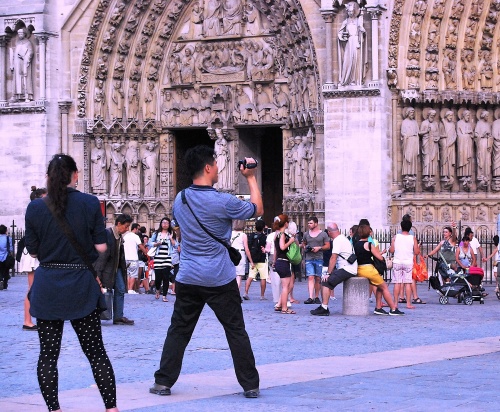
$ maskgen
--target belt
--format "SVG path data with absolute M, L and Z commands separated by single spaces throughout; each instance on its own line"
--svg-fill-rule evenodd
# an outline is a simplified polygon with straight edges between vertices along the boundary
M 277 258 L 277 260 L 279 260 L 290 261 L 288 259 L 284 258 Z
M 77 269 L 81 270 L 86 269 L 88 270 L 88 266 L 84 264 L 80 264 L 62 263 L 41 263 L 40 266 L 43 267 L 47 268 L 64 269 Z

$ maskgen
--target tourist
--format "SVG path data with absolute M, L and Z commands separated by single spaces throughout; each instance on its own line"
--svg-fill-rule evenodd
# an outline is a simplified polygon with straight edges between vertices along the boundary
M 247 262 L 247 258 L 248 244 L 247 235 L 243 231 L 246 225 L 245 220 L 235 219 L 233 222 L 230 245 L 239 251 L 241 255 L 241 260 L 236 268 L 236 279 L 239 291 L 241 284 L 241 280 L 245 273 L 245 267 Z
M 471 266 L 476 266 L 476 256 L 472 247 L 470 243 L 470 238 L 468 234 L 466 235 L 464 234 L 462 241 L 456 249 L 455 254 L 456 262 L 458 267 L 462 268 L 464 273 L 468 273 Z
M 249 297 L 248 293 L 252 282 L 259 273 L 260 276 L 260 284 L 261 288 L 260 293 L 260 300 L 267 300 L 265 296 L 266 284 L 268 277 L 268 264 L 266 260 L 266 249 L 267 235 L 263 233 L 265 226 L 265 222 L 259 218 L 255 223 L 255 230 L 257 231 L 250 235 L 247 244 L 246 253 L 249 263 L 250 268 L 248 277 L 245 284 L 245 292 L 242 298 L 248 301 Z

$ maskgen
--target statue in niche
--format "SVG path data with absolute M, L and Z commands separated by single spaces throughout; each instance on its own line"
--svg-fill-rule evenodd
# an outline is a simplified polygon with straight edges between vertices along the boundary
M 149 41 L 149 37 L 144 35 L 142 35 L 139 42 L 136 46 L 134 54 L 137 58 L 143 59 L 146 55 L 147 52 L 149 48 L 148 41 Z
M 110 196 L 120 196 L 122 187 L 123 175 L 124 156 L 122 152 L 123 143 L 115 142 L 111 144 L 111 151 L 110 156 L 107 157 L 108 164 L 107 167 L 109 169 L 110 177 Z
M 115 63 L 113 77 L 114 79 L 123 80 L 124 76 L 125 68 L 125 55 L 119 53 L 118 58 L 118 59 Z
M 469 191 L 471 183 L 472 169 L 473 165 L 472 161 L 473 155 L 473 142 L 474 132 L 473 125 L 471 121 L 471 114 L 469 110 L 464 110 L 460 119 L 457 124 L 457 152 L 458 156 L 457 163 L 457 174 L 462 184 L 464 190 Z M 459 112 L 459 118 L 460 116 L 460 110 Z
M 157 155 L 155 151 L 156 146 L 155 142 L 150 142 L 143 144 L 144 150 L 142 157 L 142 162 L 144 173 L 144 197 L 155 197 L 156 193 L 156 184 L 158 173 L 158 168 L 157 164 L 158 162 Z
M 256 111 L 255 105 L 253 104 L 248 96 L 243 89 L 243 85 L 236 85 L 236 88 L 234 100 L 235 101 L 233 113 L 233 117 L 236 122 L 241 122 L 258 121 L 258 117 Z
M 106 80 L 108 72 L 108 54 L 104 54 L 99 57 L 99 58 L 97 62 L 96 74 L 96 78 L 102 80 Z
M 476 35 L 478 30 L 478 21 L 470 19 L 467 22 L 467 26 L 465 30 L 464 47 L 464 48 L 469 49 L 474 49 L 476 39 Z
M 182 11 L 183 6 L 182 2 L 178 1 L 176 2 L 175 2 L 169 10 L 168 13 L 168 17 L 173 20 L 176 21 L 179 19 L 180 14 Z
M 488 50 L 483 50 L 479 53 L 483 56 L 479 66 L 479 77 L 481 89 L 485 91 L 491 91 L 493 87 L 493 70 L 491 52 Z
M 227 140 L 224 137 L 221 129 L 216 127 L 215 132 L 217 139 L 215 142 L 215 148 L 216 160 L 218 168 L 218 176 L 217 189 L 229 189 L 230 181 L 230 154 Z
M 123 36 L 125 36 L 120 41 L 118 45 L 117 51 L 118 53 L 126 56 L 129 52 L 131 43 L 131 33 L 129 32 L 124 32 Z
M 32 44 L 28 38 L 27 39 L 28 31 L 24 28 L 22 28 L 17 31 L 17 40 L 14 49 L 11 49 L 10 62 L 10 69 L 13 73 L 13 79 L 14 83 L 13 90 L 13 101 L 19 101 L 23 100 L 26 102 L 33 100 L 33 86 L 32 65 L 31 65 L 34 55 L 34 49 Z M 2 78 L 0 81 L 5 81 Z
M 451 215 L 450 208 L 447 206 L 445 206 L 442 211 L 442 221 L 447 222 L 448 222 L 452 221 L 452 217 Z
M 435 0 L 434 6 L 433 10 L 432 15 L 439 19 L 442 19 L 444 15 L 445 7 L 445 0 Z
M 484 0 L 472 0 L 471 3 L 470 16 L 476 17 L 478 18 L 481 16 L 484 5 Z
M 140 9 L 136 7 L 136 9 L 135 7 L 132 12 L 125 27 L 126 32 L 135 33 L 136 30 L 139 24 L 140 18 L 141 13 L 142 13 Z
M 474 50 L 462 50 L 462 61 L 463 63 L 462 68 L 463 84 L 463 88 L 467 90 L 473 90 L 475 86 L 476 72 L 476 67 L 473 61 L 474 59 Z
M 181 39 L 197 39 L 203 37 L 203 28 L 204 12 L 203 3 L 201 6 L 199 1 L 195 1 L 192 6 L 190 15 L 187 21 L 187 28 L 183 31 L 179 37 Z
M 116 39 L 116 29 L 113 25 L 109 30 L 105 32 L 102 39 L 102 43 L 101 50 L 106 53 L 111 53 Z
M 402 169 L 403 185 L 405 191 L 415 191 L 416 177 L 417 173 L 419 150 L 419 127 L 415 117 L 415 111 L 413 107 L 408 107 L 403 110 L 403 117 L 404 119 L 401 126 L 401 136 L 403 155 Z
M 155 30 L 157 16 L 153 13 L 150 13 L 146 22 L 142 29 L 142 33 L 147 36 L 152 36 Z
M 211 100 L 209 95 L 207 89 L 201 89 L 199 92 L 199 97 L 198 116 L 198 120 L 200 124 L 206 124 L 210 122 L 211 116 Z
M 184 51 L 184 56 L 181 62 L 180 71 L 180 78 L 182 84 L 190 84 L 194 83 L 195 69 L 195 60 L 192 54 L 192 50 L 190 47 L 186 47 Z
M 165 41 L 158 39 L 156 42 L 155 48 L 152 54 L 152 58 L 159 60 L 162 60 L 164 55 L 165 49 Z
M 194 60 L 194 73 L 195 81 L 197 82 L 201 82 L 202 77 L 203 65 L 203 61 L 208 55 L 204 54 L 206 53 L 205 47 L 202 43 L 198 43 L 195 45 Z
M 309 170 L 308 171 L 308 176 L 310 183 L 310 190 L 313 191 L 315 190 L 316 180 L 316 163 L 314 143 L 314 136 L 310 128 L 307 135 L 308 141 L 308 154 L 307 154 Z
M 439 131 L 439 125 L 436 118 L 436 111 L 432 109 L 428 111 L 426 119 L 422 122 L 419 133 L 422 138 L 422 146 L 421 150 L 422 154 L 422 173 L 424 186 L 425 190 L 433 191 L 435 186 L 435 180 L 434 178 L 438 171 L 439 145 L 440 134 Z
M 169 20 L 167 20 L 164 25 L 159 35 L 161 37 L 167 39 L 169 39 L 171 35 L 175 25 L 173 21 Z
M 103 140 L 100 138 L 95 138 L 95 147 L 91 151 L 91 181 L 92 193 L 96 195 L 101 195 L 105 194 L 107 190 L 106 159 L 106 153 L 103 146 Z
M 487 214 L 483 207 L 479 207 L 477 211 L 476 220 L 479 221 L 486 221 L 486 216 Z
M 145 95 L 146 111 L 146 118 L 149 119 L 155 119 L 156 117 L 157 95 L 157 93 L 154 82 L 149 82 L 148 84 L 148 88 Z
M 154 81 L 158 80 L 158 70 L 161 62 L 153 60 L 150 63 L 150 64 L 147 75 L 148 80 L 154 80 Z
M 225 0 L 223 3 L 223 31 L 225 35 L 240 35 L 241 33 L 242 22 L 243 12 L 243 3 L 239 0 Z
M 135 140 L 130 140 L 125 155 L 126 166 L 127 176 L 127 192 L 129 196 L 134 197 L 138 197 L 140 194 L 140 166 L 138 142 Z
M 480 111 L 479 118 L 474 131 L 474 135 L 477 157 L 477 173 L 478 187 L 484 190 L 488 188 L 491 174 L 491 162 L 493 141 L 492 134 L 492 129 L 489 123 L 489 113 L 485 110 Z
M 215 37 L 223 34 L 223 29 L 221 23 L 223 16 L 223 0 L 208 0 L 206 3 L 207 7 L 203 22 L 203 33 L 205 37 Z
M 113 87 L 112 93 L 111 97 L 114 104 L 112 112 L 113 112 L 115 118 L 122 118 L 124 103 L 123 105 L 124 99 L 124 91 L 122 86 L 122 82 L 119 80 L 114 82 Z
M 289 186 L 290 190 L 295 189 L 296 185 L 295 184 L 295 166 L 296 168 L 295 153 L 296 149 L 295 142 L 293 136 L 288 139 L 288 143 L 289 149 L 286 155 L 286 161 L 288 172 L 288 178 Z
M 446 36 L 446 45 L 456 47 L 456 45 L 458 41 L 458 25 L 459 21 L 458 20 L 450 19 L 448 23 L 448 26 Z
M 453 90 L 451 89 L 456 89 L 456 65 L 457 67 L 456 58 L 456 51 L 453 49 L 445 49 L 443 61 L 443 65 L 442 70 L 443 70 L 446 89 Z
M 437 49 L 439 42 L 440 37 L 440 33 L 441 19 L 431 18 L 430 24 L 428 30 L 428 47 L 430 48 Z
M 130 78 L 131 80 L 140 81 L 142 76 L 142 72 L 141 67 L 142 63 L 142 59 L 138 58 L 136 58 L 134 64 L 134 68 L 133 66 L 130 72 Z
M 180 124 L 184 126 L 193 125 L 193 118 L 196 112 L 195 108 L 196 105 L 188 90 L 184 89 L 182 91 L 180 105 Z
M 282 86 L 279 84 L 274 84 L 274 91 L 273 102 L 277 108 L 276 115 L 276 120 L 287 119 L 289 115 L 290 100 L 287 94 L 282 90 Z
M 179 105 L 177 101 L 175 101 L 170 91 L 165 91 L 164 96 L 164 101 L 161 108 L 161 121 L 163 126 L 177 125 L 177 120 L 179 112 Z
M 431 222 L 434 220 L 432 211 L 431 211 L 429 206 L 426 206 L 422 213 L 423 221 L 426 222 Z
M 254 100 L 257 111 L 257 116 L 260 121 L 271 121 L 271 118 L 276 118 L 276 106 L 272 103 L 268 93 L 264 89 L 262 84 L 256 84 L 254 93 Z
M 365 71 L 365 67 L 367 60 L 367 47 L 365 39 L 366 32 L 363 26 L 363 18 L 360 14 L 360 10 L 359 5 L 353 1 L 346 5 L 348 17 L 344 20 L 338 33 L 340 76 L 339 81 L 340 85 L 345 86 L 360 85 L 364 83 Z
M 418 0 L 415 2 L 413 14 L 416 15 L 422 16 L 425 15 L 427 4 L 426 0 Z
M 311 159 L 311 155 L 309 145 L 309 141 L 307 135 L 303 135 L 298 147 L 298 151 L 301 155 L 300 162 L 301 186 L 303 191 L 307 192 L 309 188 L 309 184 L 311 179 L 309 174 L 310 170 L 309 167 Z
M 105 102 L 104 82 L 102 80 L 98 80 L 95 87 L 94 100 L 94 117 L 97 118 L 102 118 L 104 117 L 103 112 L 103 106 Z
M 500 187 L 498 187 L 498 183 L 500 183 L 500 108 L 495 109 L 495 121 L 493 122 L 492 129 L 493 146 L 492 149 L 492 174 L 496 185 L 492 185 L 492 190 L 494 186 L 496 190 L 500 190 Z
M 440 157 L 440 164 L 441 180 L 443 188 L 447 189 L 451 189 L 454 182 L 454 175 L 456 159 L 455 147 L 455 143 L 457 139 L 456 125 L 455 124 L 453 111 L 447 110 L 444 115 L 441 125 L 440 140 L 439 139 Z
M 304 159 L 306 155 L 307 145 L 307 139 L 305 139 L 301 136 L 295 136 L 295 145 L 296 147 L 294 151 L 295 159 L 295 169 L 294 167 L 295 175 L 295 186 L 296 190 L 302 189 L 305 191 L 307 190 L 307 186 L 303 186 L 304 182 L 307 182 L 307 176 L 304 179 L 303 175 Z M 305 172 L 307 175 L 308 169 L 308 167 Z
M 129 86 L 128 93 L 128 116 L 132 118 L 136 118 L 138 113 L 139 107 L 138 82 L 131 82 Z
M 254 35 L 258 35 L 262 33 L 262 22 L 259 10 L 255 6 L 255 5 L 251 3 L 247 3 L 245 9 L 246 27 L 245 25 L 246 34 L 251 36 Z

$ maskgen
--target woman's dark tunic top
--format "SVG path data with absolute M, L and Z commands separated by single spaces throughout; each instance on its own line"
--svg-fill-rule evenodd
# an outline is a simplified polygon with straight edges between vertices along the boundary
M 25 221 L 26 227 L 26 247 L 29 253 L 38 257 L 40 265 L 35 272 L 34 280 L 30 293 L 31 315 L 37 318 L 45 320 L 71 320 L 85 317 L 96 309 L 101 292 L 99 286 L 89 269 L 71 269 L 49 268 L 42 267 L 44 263 L 65 263 L 85 265 L 83 261 L 73 247 L 48 208 L 43 199 L 36 199 L 28 205 Z M 93 261 L 97 260 L 98 253 L 93 245 L 106 243 L 106 237 L 104 221 L 98 199 L 94 196 L 82 193 L 72 188 L 68 188 L 68 201 L 65 216 L 78 241 L 86 251 L 89 258 Z

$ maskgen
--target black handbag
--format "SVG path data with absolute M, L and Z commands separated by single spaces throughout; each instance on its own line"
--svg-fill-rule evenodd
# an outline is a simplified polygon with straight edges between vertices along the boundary
M 10 251 L 10 247 L 9 238 L 7 235 L 6 239 L 7 243 L 7 254 L 6 258 L 3 262 L 4 267 L 9 270 L 13 269 L 15 264 L 15 259 L 12 255 Z
M 192 214 L 204 232 L 212 238 L 223 245 L 228 251 L 230 259 L 234 265 L 234 266 L 238 266 L 240 262 L 242 257 L 240 251 L 239 251 L 225 242 L 215 236 L 206 229 L 204 225 L 200 222 L 187 201 L 185 193 L 185 188 L 181 193 L 181 198 L 183 203 L 187 205 Z
M 380 260 L 374 256 L 372 255 L 372 263 L 373 265 L 379 273 L 379 274 L 383 276 L 387 270 L 387 266 L 386 263 L 385 258 L 382 258 L 382 260 Z M 370 250 L 371 252 L 371 243 L 369 243 Z
M 107 289 L 105 290 L 107 291 L 102 294 L 102 298 L 100 297 L 99 303 L 101 306 L 101 302 L 106 308 L 106 309 L 102 311 L 100 316 L 101 320 L 111 320 L 113 317 L 113 293 L 112 289 Z M 103 302 L 100 301 L 102 300 Z

